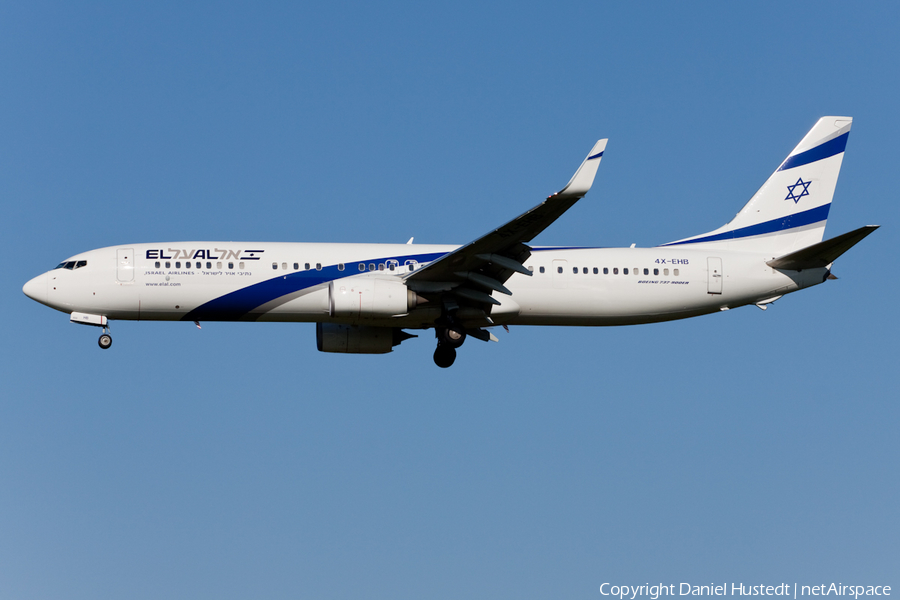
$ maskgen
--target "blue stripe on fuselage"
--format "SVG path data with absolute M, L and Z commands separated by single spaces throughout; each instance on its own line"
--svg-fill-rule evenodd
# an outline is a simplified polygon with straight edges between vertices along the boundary
M 420 263 L 432 262 L 446 253 L 431 253 L 352 261 L 345 263 L 346 269 L 340 272 L 337 265 L 323 266 L 322 270 L 307 270 L 288 273 L 234 291 L 214 299 L 194 309 L 181 319 L 185 321 L 231 321 L 242 320 L 254 309 L 279 298 L 335 280 L 361 274 L 362 272 L 355 270 L 357 263 L 383 263 L 389 260 L 397 260 L 401 265 L 407 260 L 415 260 Z
M 606 248 L 604 247 L 597 247 L 595 246 L 589 247 L 580 246 L 576 247 L 570 246 L 563 247 L 550 246 L 546 247 L 531 247 L 530 250 L 532 253 L 537 252 L 549 251 L 562 250 L 574 250 L 595 249 Z

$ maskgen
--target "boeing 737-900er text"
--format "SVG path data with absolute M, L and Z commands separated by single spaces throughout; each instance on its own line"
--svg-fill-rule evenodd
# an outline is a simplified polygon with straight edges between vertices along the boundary
M 535 207 L 467 245 L 357 244 L 192 242 L 126 244 L 79 253 L 23 285 L 26 296 L 69 315 L 71 322 L 101 327 L 100 348 L 110 348 L 109 320 L 221 321 L 315 322 L 318 350 L 341 353 L 386 353 L 411 335 L 403 329 L 435 329 L 437 344 L 433 359 L 439 367 L 450 367 L 465 339 L 497 340 L 490 330 L 494 326 L 527 325 L 609 326 L 658 322 L 703 315 L 747 305 L 763 308 L 786 294 L 827 281 L 833 261 L 878 227 L 866 226 L 822 242 L 822 238 L 853 119 L 844 117 L 822 117 L 731 222 L 713 231 L 650 248 L 590 248 L 529 246 L 530 242 L 589 191 L 608 141 L 598 140 L 565 188 Z

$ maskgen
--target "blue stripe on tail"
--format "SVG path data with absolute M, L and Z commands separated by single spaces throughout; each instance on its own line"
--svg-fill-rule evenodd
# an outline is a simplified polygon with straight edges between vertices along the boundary
M 662 245 L 667 246 L 727 240 L 780 232 L 826 220 L 828 215 L 831 204 L 829 203 L 812 209 L 754 225 L 700 238 L 686 240 Z
M 796 155 L 788 157 L 777 171 L 782 171 L 812 163 L 838 154 L 844 152 L 849 135 L 849 131 L 816 147 Z

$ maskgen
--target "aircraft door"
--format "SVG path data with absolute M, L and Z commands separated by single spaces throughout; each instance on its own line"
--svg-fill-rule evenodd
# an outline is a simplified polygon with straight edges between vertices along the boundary
M 129 248 L 121 248 L 117 250 L 117 280 L 120 282 L 132 282 L 134 278 L 134 258 L 133 249 Z
M 553 282 L 553 286 L 557 288 L 563 288 L 567 287 L 567 260 L 552 260 L 552 272 L 551 274 Z
M 708 294 L 722 294 L 723 284 L 723 276 L 722 259 L 718 257 L 708 257 Z

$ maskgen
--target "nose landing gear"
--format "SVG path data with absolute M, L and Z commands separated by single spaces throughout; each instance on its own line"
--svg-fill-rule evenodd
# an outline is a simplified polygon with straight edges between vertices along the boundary
M 85 325 L 102 328 L 102 334 L 97 342 L 100 348 L 105 350 L 111 347 L 112 341 L 107 317 L 104 315 L 83 313 L 79 312 L 72 312 L 70 316 L 70 322 L 81 325 Z
M 98 344 L 101 349 L 110 349 L 112 342 L 111 334 L 110 336 L 108 327 L 104 327 L 102 335 L 99 337 Z

